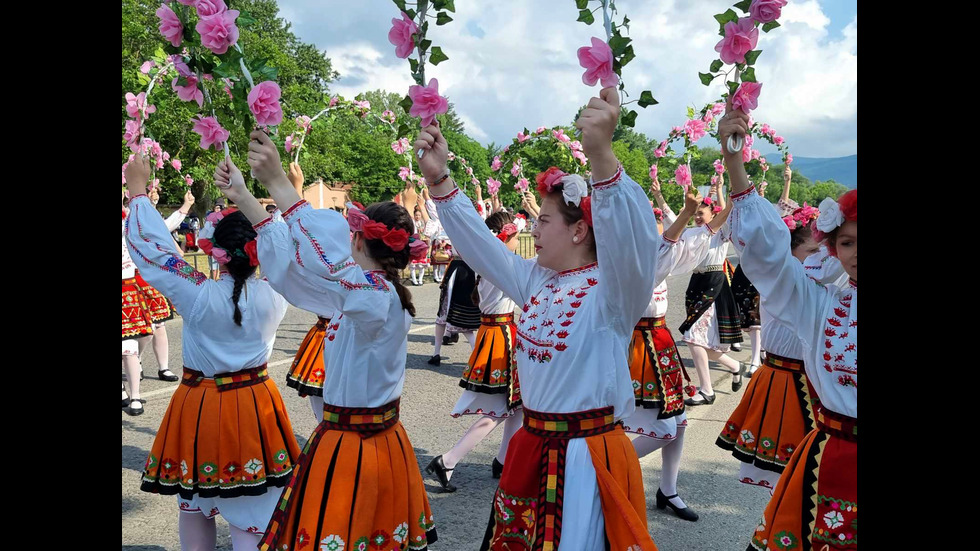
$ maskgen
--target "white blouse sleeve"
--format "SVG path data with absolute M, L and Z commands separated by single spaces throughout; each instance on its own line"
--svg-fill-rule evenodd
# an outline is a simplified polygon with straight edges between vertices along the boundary
M 424 202 L 426 210 L 428 215 L 431 220 L 438 221 L 439 217 L 438 210 L 434 201 L 430 198 Z
M 175 303 L 178 309 L 184 312 L 191 312 L 204 284 L 209 279 L 206 275 L 197 271 L 183 259 L 178 251 L 163 219 L 146 196 L 142 195 L 131 200 L 129 216 L 126 221 L 126 235 L 132 260 L 146 281 Z
M 790 233 L 771 204 L 763 198 L 752 187 L 742 193 L 731 196 L 735 204 L 730 220 L 734 245 L 741 249 L 741 265 L 745 274 L 766 301 L 767 311 L 780 321 L 793 328 L 803 343 L 809 343 L 816 331 L 816 325 L 819 321 L 819 309 L 828 291 L 806 275 L 802 264 L 792 256 L 790 248 Z
M 471 201 L 456 187 L 446 196 L 434 198 L 440 217 L 440 221 L 453 246 L 472 269 L 490 282 L 512 300 L 522 305 L 527 302 L 531 294 L 536 288 L 535 283 L 541 283 L 555 272 L 537 265 L 536 259 L 524 259 L 508 250 L 506 246 L 494 236 L 474 208 Z
M 181 213 L 179 209 L 175 211 L 165 219 L 165 224 L 167 228 L 168 232 L 172 232 L 178 229 L 186 216 L 185 214 Z
M 658 255 L 649 252 L 659 251 L 661 239 L 656 230 L 656 220 L 644 190 L 620 168 L 616 175 L 607 180 L 593 183 L 592 214 L 605 320 L 619 333 L 626 334 L 631 331 L 644 312 L 652 295 L 658 259 Z
M 337 299 L 329 290 L 327 284 L 320 284 L 323 280 L 301 266 L 296 260 L 296 247 L 285 222 L 279 222 L 273 216 L 254 226 L 258 234 L 257 243 L 257 252 L 262 273 L 276 292 L 280 294 L 291 304 L 304 310 L 319 314 L 336 309 Z
M 804 262 L 804 268 L 806 275 L 821 283 L 828 284 L 835 283 L 841 276 L 844 272 L 843 267 L 838 259 L 830 254 L 825 245 L 821 245 L 819 252 L 807 257 Z
M 701 263 L 707 256 L 710 250 L 711 235 L 705 226 L 684 231 L 676 243 L 672 243 L 665 238 L 661 237 L 660 256 L 656 269 L 655 286 L 660 285 L 668 275 L 678 275 L 691 271 Z
M 665 228 L 669 227 L 671 225 L 676 221 L 677 217 L 670 207 L 665 203 L 663 210 L 663 224 Z
M 384 327 L 389 312 L 390 294 L 394 292 L 392 285 L 373 273 L 366 273 L 351 257 L 349 224 L 341 214 L 331 209 L 313 209 L 306 200 L 301 200 L 286 211 L 283 216 L 289 228 L 296 263 L 315 279 L 315 283 L 304 284 L 323 291 L 324 304 L 345 314 L 357 323 L 358 331 L 368 336 L 375 335 Z M 298 270 L 287 270 L 284 276 L 274 275 L 282 284 L 287 278 L 295 284 L 290 294 L 300 293 L 302 283 L 293 280 L 302 278 Z M 279 248 L 276 254 L 285 254 L 281 248 L 288 245 L 283 238 L 269 245 Z M 278 263 L 272 262 L 274 272 Z M 313 292 L 306 288 L 304 294 Z

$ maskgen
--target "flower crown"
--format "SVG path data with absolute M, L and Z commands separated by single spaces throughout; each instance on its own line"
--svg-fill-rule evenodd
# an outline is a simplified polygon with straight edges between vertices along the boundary
M 562 194 L 565 201 L 581 208 L 583 212 L 583 218 L 589 226 L 593 227 L 591 207 L 591 198 L 588 194 L 588 185 L 582 177 L 576 174 L 569 174 L 556 167 L 552 166 L 545 171 L 536 175 L 537 188 L 540 194 L 544 195 L 552 192 L 555 187 L 562 184 Z
M 372 220 L 353 204 L 348 204 L 347 220 L 352 232 L 361 232 L 366 239 L 374 240 L 379 239 L 394 252 L 402 251 L 406 246 L 410 246 L 410 259 L 415 260 L 421 260 L 427 254 L 428 246 L 417 234 L 411 236 L 402 228 L 389 229 L 384 223 Z
M 506 244 L 510 239 L 519 232 L 516 223 L 508 223 L 503 226 L 500 232 L 497 233 L 496 236 L 500 241 Z
M 783 218 L 784 222 L 791 231 L 802 228 L 820 217 L 820 210 L 810 206 L 804 201 L 804 206 L 793 211 L 793 213 Z

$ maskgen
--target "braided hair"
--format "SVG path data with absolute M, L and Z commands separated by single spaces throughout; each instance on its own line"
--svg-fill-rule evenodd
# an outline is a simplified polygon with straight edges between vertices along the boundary
M 408 311 L 413 318 L 416 314 L 416 310 L 412 302 L 411 294 L 401 281 L 400 271 L 407 267 L 410 259 L 410 247 L 406 245 L 401 251 L 394 251 L 380 239 L 368 239 L 364 241 L 369 256 L 379 263 L 387 278 L 394 286 L 401 302 L 402 308 Z M 404 207 L 393 202 L 389 201 L 375 203 L 367 207 L 363 212 L 371 220 L 385 224 L 390 230 L 401 229 L 407 232 L 411 237 L 415 232 L 415 224 L 408 211 Z
M 225 266 L 234 280 L 234 287 L 231 299 L 235 305 L 234 316 L 234 322 L 240 327 L 242 316 L 238 303 L 243 288 L 247 279 L 255 273 L 256 267 L 250 265 L 249 257 L 245 252 L 245 244 L 257 238 L 257 234 L 248 220 L 243 213 L 237 211 L 223 217 L 215 227 L 214 234 L 212 240 L 215 246 L 227 250 L 231 259 Z

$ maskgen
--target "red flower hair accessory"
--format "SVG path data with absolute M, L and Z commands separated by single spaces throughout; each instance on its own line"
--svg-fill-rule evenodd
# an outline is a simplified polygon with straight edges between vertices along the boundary
M 245 244 L 244 250 L 247 255 L 249 259 L 250 266 L 255 267 L 259 265 L 257 254 L 257 245 L 256 240 L 253 239 Z
M 518 227 L 513 223 L 508 223 L 503 226 L 501 230 L 497 235 L 497 237 L 501 242 L 506 243 L 516 234 L 518 233 Z
M 383 223 L 372 220 L 368 217 L 356 207 L 352 206 L 348 208 L 348 216 L 347 218 L 351 231 L 356 232 L 360 231 L 366 239 L 380 239 L 390 248 L 396 252 L 403 250 L 407 244 L 408 246 L 410 235 L 404 230 L 399 228 L 391 230 Z
M 591 196 L 587 196 L 581 199 L 580 207 L 583 212 L 583 219 L 587 223 L 589 227 L 593 227 L 592 211 L 591 206 Z
M 542 194 L 550 193 L 553 187 L 560 183 L 562 178 L 568 174 L 556 167 L 550 166 L 545 172 L 541 172 L 536 175 L 535 179 L 537 183 L 537 191 Z
M 425 258 L 428 252 L 428 244 L 421 240 L 420 235 L 416 234 L 409 238 L 410 256 L 410 260 L 421 260 Z
M 213 244 L 210 239 L 202 238 L 197 239 L 197 244 L 201 251 L 205 253 L 206 255 L 211 256 L 212 252 Z

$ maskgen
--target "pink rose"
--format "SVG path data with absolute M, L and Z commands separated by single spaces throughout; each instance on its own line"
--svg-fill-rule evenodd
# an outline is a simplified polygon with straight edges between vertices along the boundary
M 570 148 L 574 151 L 580 151 L 582 150 L 582 146 L 581 142 L 576 140 L 577 141 L 571 141 L 569 144 Z
M 166 161 L 169 161 L 171 157 L 169 153 L 170 152 L 163 151 L 162 155 L 162 159 Z
M 199 17 L 205 17 L 219 14 L 227 10 L 227 6 L 223 0 L 196 0 L 196 7 Z
M 503 164 L 499 156 L 495 156 L 492 162 L 490 167 L 492 171 L 496 171 L 500 170 L 501 167 L 502 169 Z
M 657 180 L 658 172 L 658 166 L 655 164 L 650 166 L 649 175 L 652 181 L 653 181 Z
M 529 135 L 525 135 L 523 132 L 519 132 L 517 136 L 517 138 L 519 143 L 522 143 L 531 137 Z
M 204 98 L 202 90 L 198 86 L 198 80 L 194 75 L 186 77 L 188 85 L 184 86 L 179 86 L 178 83 L 179 78 L 174 78 L 172 82 L 172 89 L 177 92 L 178 97 L 183 101 L 196 101 L 201 108 L 203 105 Z
M 515 189 L 523 192 L 529 190 L 529 183 L 528 179 L 524 178 L 520 178 L 515 186 Z
M 510 147 L 509 143 L 507 146 L 506 145 L 502 151 L 505 153 L 509 151 Z
M 749 146 L 745 145 L 742 150 L 742 157 L 743 163 L 749 162 L 752 158 L 752 150 Z
M 148 74 L 151 69 L 155 66 L 154 62 L 148 60 L 142 64 L 140 68 L 140 72 L 143 74 Z
M 718 115 L 724 113 L 725 108 L 725 104 L 720 102 L 715 104 L 711 107 L 711 111 L 714 115 Z
M 139 118 L 141 111 L 145 110 L 146 114 L 150 114 L 156 112 L 156 107 L 152 105 L 146 106 L 146 93 L 142 91 L 139 95 L 134 95 L 128 92 L 125 96 L 127 103 L 126 111 L 129 116 L 135 118 Z
M 455 153 L 450 151 L 447 156 L 447 160 L 450 161 L 452 161 L 456 159 L 456 157 Z
M 438 79 L 432 78 L 427 86 L 412 85 L 409 89 L 409 96 L 413 103 L 409 111 L 410 117 L 421 117 L 421 126 L 426 127 L 432 124 L 437 114 L 443 114 L 447 112 L 448 108 L 448 101 L 438 93 Z
M 587 163 L 587 158 L 583 152 L 581 151 L 573 151 L 572 153 L 573 157 L 579 161 L 582 166 L 585 166 Z
M 231 89 L 227 84 L 223 88 L 224 92 L 228 95 L 229 99 L 234 99 Z
M 216 54 L 225 54 L 229 48 L 238 42 L 239 32 L 235 22 L 239 14 L 239 10 L 228 10 L 211 16 L 201 17 L 195 28 L 200 35 L 202 44 Z
M 792 216 L 787 216 L 781 219 L 783 220 L 783 221 L 789 229 L 790 231 L 794 231 L 796 228 L 796 222 Z
M 171 56 L 171 60 L 175 68 L 180 76 L 188 77 L 193 75 L 188 65 L 184 61 L 182 56 L 175 55 Z
M 388 34 L 388 41 L 396 47 L 396 56 L 403 59 L 408 57 L 415 45 L 413 35 L 418 32 L 418 26 L 405 12 L 401 12 L 402 19 L 392 18 L 392 26 Z
M 187 186 L 191 186 L 194 182 L 193 178 L 189 175 L 185 176 L 184 180 Z
M 285 151 L 288 153 L 290 153 L 293 147 L 293 136 L 291 133 L 290 135 L 286 137 L 284 145 Z
M 540 134 L 546 131 L 546 127 L 542 126 L 540 126 L 535 130 L 535 134 Z
M 160 20 L 158 28 L 163 37 L 175 47 L 181 44 L 183 28 L 178 17 L 170 7 L 162 4 L 155 12 L 157 16 Z
M 157 158 L 155 163 L 155 167 L 158 171 L 159 170 L 164 168 L 165 164 L 162 158 Z
M 666 140 L 663 144 L 654 151 L 654 156 L 657 158 L 662 158 L 665 154 L 665 152 L 667 143 Z
M 767 163 L 766 159 L 765 158 L 760 156 L 759 160 L 762 165 L 766 165 Z M 768 169 L 764 166 L 763 170 L 767 170 Z
M 256 122 L 261 125 L 279 125 L 282 121 L 283 115 L 279 99 L 281 95 L 281 91 L 279 85 L 273 81 L 265 81 L 258 84 L 251 89 L 247 97 L 247 101 L 250 109 L 256 119 Z
M 596 37 L 591 37 L 592 47 L 585 46 L 578 49 L 577 54 L 580 65 L 586 70 L 582 77 L 583 83 L 589 86 L 594 86 L 597 80 L 601 80 L 602 87 L 616 86 L 619 82 L 619 78 L 613 70 L 613 53 L 608 44 Z
M 473 176 L 473 171 L 472 167 L 466 167 L 465 171 L 468 176 Z
M 715 45 L 715 51 L 720 53 L 721 60 L 726 64 L 745 63 L 745 54 L 756 47 L 759 32 L 751 18 L 740 18 L 737 23 L 728 21 L 724 26 L 725 37 Z
M 747 146 L 752 146 L 754 143 L 754 138 L 751 134 L 747 134 L 744 139 L 744 144 Z
M 230 132 L 222 127 L 214 116 L 203 117 L 199 114 L 196 119 L 192 119 L 194 123 L 192 130 L 201 135 L 200 146 L 203 149 L 207 149 L 214 145 L 215 149 L 220 149 L 220 145 L 228 140 Z
M 410 176 L 411 172 L 409 168 L 407 167 L 401 167 L 399 171 L 399 178 L 404 181 Z
M 177 0 L 179 3 L 184 5 L 191 6 L 193 7 L 198 0 Z M 169 0 L 163 0 L 168 3 L 169 3 Z
M 767 135 L 770 133 L 771 127 L 767 124 L 769 123 L 763 123 L 761 126 L 760 130 L 762 134 Z
M 137 151 L 137 147 L 140 128 L 139 122 L 135 120 L 126 120 L 125 125 L 125 132 L 123 136 L 131 150 Z
M 710 184 L 717 185 L 719 182 L 719 176 L 717 175 L 713 175 L 710 180 Z M 707 197 L 706 200 L 711 198 Z
M 768 135 L 772 137 L 776 135 L 776 133 L 775 129 L 770 127 L 767 133 Z
M 774 144 L 778 146 L 780 145 L 785 141 L 783 137 L 778 135 L 773 138 Z
M 791 153 L 787 153 L 785 163 L 787 165 L 791 164 L 793 160 L 793 157 Z
M 740 109 L 746 113 L 758 107 L 758 98 L 761 92 L 762 83 L 746 82 L 742 82 L 732 98 L 732 104 L 734 109 Z
M 407 138 L 402 138 L 398 140 L 391 143 L 391 147 L 393 151 L 397 154 L 403 154 L 407 151 L 409 146 L 409 142 Z
M 552 132 L 553 137 L 559 141 L 566 144 L 570 143 L 570 138 L 564 133 L 563 129 L 560 128 Z
M 713 163 L 714 168 L 716 173 L 720 175 L 724 173 L 725 169 L 724 163 L 719 159 L 716 159 Z
M 338 101 L 338 97 L 336 96 L 330 98 L 329 105 L 327 106 L 332 107 L 333 107 L 337 105 Z
M 501 182 L 492 178 L 488 178 L 486 182 L 487 184 L 488 193 L 491 195 L 496 195 L 498 192 L 501 185 Z
M 479 180 L 475 177 L 471 179 L 471 184 L 475 186 L 478 186 L 479 184 Z
M 684 128 L 685 133 L 687 134 L 691 142 L 695 142 L 705 136 L 706 132 L 705 128 L 706 126 L 705 122 L 697 119 L 691 119 L 686 122 Z
M 709 123 L 713 120 L 714 116 L 712 112 L 710 110 L 705 113 L 701 120 L 705 123 Z
M 171 164 L 175 170 L 180 171 L 182 168 L 182 163 L 180 160 L 175 158 L 171 160 Z
M 675 172 L 675 177 L 677 181 L 677 184 L 686 189 L 688 187 L 692 184 L 692 176 L 691 172 L 690 167 L 685 164 L 680 164 Z
M 510 171 L 513 177 L 518 177 L 520 173 L 522 167 L 521 166 L 518 162 L 514 162 Z
M 674 134 L 680 134 L 683 132 L 683 128 L 679 126 L 673 126 L 672 129 L 671 133 Z
M 758 159 L 761 157 L 759 150 L 755 149 L 752 149 L 751 153 L 751 157 L 753 160 Z
M 752 0 L 749 10 L 751 18 L 760 23 L 768 23 L 774 21 L 780 17 L 781 13 L 781 8 L 787 4 L 787 0 Z
M 303 115 L 296 118 L 295 122 L 300 129 L 305 129 L 311 122 L 311 118 L 307 116 Z
M 391 123 L 394 123 L 396 119 L 396 115 L 390 110 L 384 110 L 381 116 L 382 118 L 383 119 Z

